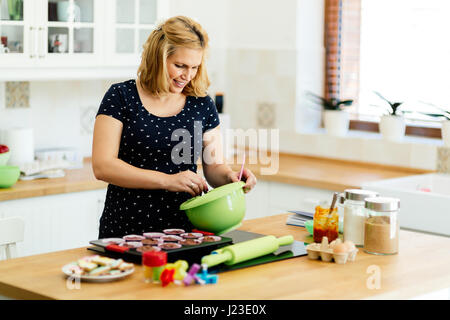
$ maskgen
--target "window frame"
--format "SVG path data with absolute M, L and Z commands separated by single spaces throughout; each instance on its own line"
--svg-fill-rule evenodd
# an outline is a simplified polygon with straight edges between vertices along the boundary
M 329 42 L 327 37 L 334 37 L 331 33 L 327 36 L 327 23 L 333 23 L 332 19 L 336 19 L 336 6 L 340 7 L 340 11 L 343 8 L 342 3 L 343 0 L 325 0 L 324 29 L 324 40 L 325 52 L 332 50 L 340 49 L 340 43 L 338 48 L 328 47 Z M 442 139 L 442 131 L 440 127 L 427 126 L 422 124 L 420 125 L 407 124 L 406 126 L 405 135 L 412 136 L 416 136 L 428 138 Z M 350 119 L 349 130 L 360 131 L 375 132 L 380 133 L 378 117 L 373 116 L 373 120 L 362 120 L 358 119 L 358 114 L 352 115 L 353 119 Z M 325 57 L 324 97 L 329 97 L 330 91 L 329 85 L 330 81 L 328 73 L 328 69 L 329 67 L 327 54 Z M 359 91 L 358 94 L 354 99 L 357 104 L 359 100 Z M 342 28 L 340 28 L 339 37 L 341 40 L 342 32 Z M 339 19 L 342 19 L 343 15 L 341 11 Z M 338 80 L 342 75 L 337 75 Z M 361 22 L 359 22 L 359 29 L 361 25 Z M 361 71 L 358 67 L 358 73 Z M 356 111 L 358 109 L 356 105 L 355 107 Z M 358 64 L 360 64 L 360 60 L 358 60 Z

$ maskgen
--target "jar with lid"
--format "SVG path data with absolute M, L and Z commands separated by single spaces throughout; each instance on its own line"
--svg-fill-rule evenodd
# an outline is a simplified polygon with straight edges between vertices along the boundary
M 356 245 L 354 246 L 363 247 L 364 243 L 364 234 L 365 228 L 364 224 L 366 219 L 365 204 L 365 198 L 378 197 L 378 193 L 373 191 L 360 189 L 346 189 L 344 193 L 345 194 L 344 211 L 344 241 L 351 241 Z
M 338 195 L 338 199 L 336 205 L 339 218 L 339 233 L 343 234 L 344 216 L 344 203 L 346 199 L 345 198 L 345 193 L 341 193 Z
M 364 240 L 364 251 L 371 254 L 386 255 L 397 254 L 399 247 L 399 223 L 398 218 L 400 206 L 400 200 L 396 198 L 384 197 L 378 197 L 374 198 L 366 198 L 365 201 L 366 214 Z

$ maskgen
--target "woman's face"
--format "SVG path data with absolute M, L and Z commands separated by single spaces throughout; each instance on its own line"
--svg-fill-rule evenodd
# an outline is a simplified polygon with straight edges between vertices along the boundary
M 170 84 L 170 93 L 181 93 L 183 89 L 195 76 L 202 61 L 203 53 L 203 49 L 192 49 L 181 47 L 177 48 L 175 52 L 167 58 L 167 67 L 169 76 Z

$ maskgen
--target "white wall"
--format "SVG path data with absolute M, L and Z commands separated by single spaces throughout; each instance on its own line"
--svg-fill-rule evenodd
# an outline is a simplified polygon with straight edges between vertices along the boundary
M 85 156 L 90 156 L 91 152 L 92 138 L 91 130 L 94 117 L 103 96 L 110 84 L 120 80 L 102 81 L 40 81 L 30 82 L 30 89 L 29 108 L 5 108 L 3 84 L 0 88 L 0 129 L 4 130 L 14 127 L 33 127 L 35 148 L 69 147 L 76 148 Z

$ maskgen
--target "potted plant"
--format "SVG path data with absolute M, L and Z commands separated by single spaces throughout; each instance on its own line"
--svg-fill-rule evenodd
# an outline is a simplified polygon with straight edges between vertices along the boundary
M 403 112 L 399 110 L 399 109 L 403 102 L 392 102 L 387 99 L 379 93 L 375 92 L 380 98 L 388 103 L 389 107 L 388 114 L 382 115 L 380 119 L 379 126 L 380 133 L 382 134 L 383 138 L 389 141 L 400 141 L 404 137 L 406 128 L 404 116 L 398 113 Z
M 441 112 L 435 113 L 426 113 L 420 112 L 423 114 L 432 117 L 443 118 L 441 130 L 442 139 L 446 147 L 450 147 L 450 111 L 447 110 L 430 103 L 424 103 L 431 106 L 435 108 Z
M 349 125 L 349 113 L 342 109 L 347 106 L 351 106 L 354 100 L 341 100 L 334 98 L 329 98 L 329 99 L 321 97 L 312 93 L 309 93 L 322 108 L 323 112 L 323 116 L 324 126 L 328 134 L 335 136 L 345 136 L 348 131 Z

